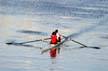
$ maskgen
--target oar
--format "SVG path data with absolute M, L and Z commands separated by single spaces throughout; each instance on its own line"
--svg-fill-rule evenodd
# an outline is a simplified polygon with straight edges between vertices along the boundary
M 70 40 L 83 46 L 83 47 L 80 48 L 86 47 L 89 48 L 100 49 L 99 47 L 90 47 L 84 44 L 72 39 L 70 39 Z
M 70 40 L 83 46 L 84 47 L 80 47 L 82 48 L 86 47 L 89 48 L 100 49 L 100 47 L 91 47 L 84 44 L 72 39 L 70 39 Z M 67 38 L 65 36 L 62 37 Z
M 21 42 L 19 43 L 9 42 L 5 43 L 9 45 L 14 44 L 21 44 L 34 42 L 46 40 L 51 39 L 49 38 L 43 38 L 45 39 L 40 39 L 31 41 Z

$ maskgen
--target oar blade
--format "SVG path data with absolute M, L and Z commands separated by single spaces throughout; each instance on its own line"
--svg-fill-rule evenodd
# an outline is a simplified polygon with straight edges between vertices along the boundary
M 100 49 L 100 47 L 90 47 L 96 49 Z
M 20 45 L 24 43 L 20 43 L 12 42 L 8 42 L 5 44 L 10 45 L 15 45 L 13 44 L 17 45 L 15 44 Z
M 9 45 L 14 44 L 12 42 L 8 42 L 5 44 Z

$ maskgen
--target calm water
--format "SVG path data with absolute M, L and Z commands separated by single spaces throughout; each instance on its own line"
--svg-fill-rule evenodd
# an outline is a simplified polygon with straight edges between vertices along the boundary
M 75 0 L 77 1 L 71 0 L 56 0 L 54 1 L 46 0 L 0 0 L 0 71 L 108 71 L 108 30 L 108 19 L 108 1 L 106 0 Z M 51 32 L 56 29 L 60 29 L 59 30 L 62 35 L 68 36 L 68 35 L 72 34 L 72 39 L 73 39 L 82 43 L 88 46 L 96 46 L 101 48 L 102 49 L 84 48 L 78 48 L 82 45 L 80 45 L 71 41 L 68 41 L 64 43 L 61 47 L 61 53 L 57 55 L 56 59 L 51 59 L 49 55 L 49 52 L 44 53 L 46 54 L 41 54 L 42 49 L 38 49 L 41 47 L 42 48 L 48 47 L 49 41 L 45 42 L 36 42 L 30 43 L 23 45 L 7 45 L 4 43 L 9 42 L 21 42 L 39 39 L 49 37 L 51 33 Z

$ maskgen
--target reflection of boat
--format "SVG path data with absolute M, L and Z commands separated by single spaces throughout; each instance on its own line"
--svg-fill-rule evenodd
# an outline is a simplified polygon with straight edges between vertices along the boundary
M 56 48 L 51 48 L 50 51 L 50 57 L 52 58 L 56 57 Z M 50 44 L 50 47 L 54 47 L 56 45 L 54 44 Z

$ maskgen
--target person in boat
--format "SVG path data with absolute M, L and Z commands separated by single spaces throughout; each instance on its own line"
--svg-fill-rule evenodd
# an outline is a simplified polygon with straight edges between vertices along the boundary
M 58 29 L 55 30 L 55 31 L 57 38 L 57 42 L 61 42 L 61 36 L 59 32 L 58 33 Z
M 59 32 L 58 33 L 58 29 L 55 30 L 55 31 L 57 39 L 57 43 L 60 43 L 61 41 L 61 36 Z M 58 53 L 60 53 L 60 48 L 57 49 Z
M 52 47 L 56 45 L 57 43 L 57 37 L 55 32 L 52 32 L 51 36 L 50 47 Z M 51 58 L 57 57 L 56 56 L 56 48 L 51 48 L 50 50 L 50 54 Z

